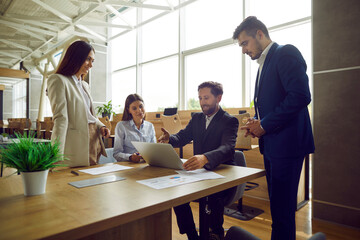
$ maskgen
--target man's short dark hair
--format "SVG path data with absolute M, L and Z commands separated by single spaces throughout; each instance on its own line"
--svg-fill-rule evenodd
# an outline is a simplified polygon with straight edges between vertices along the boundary
M 223 87 L 221 83 L 219 83 L 211 81 L 201 83 L 198 87 L 198 91 L 203 88 L 209 88 L 211 89 L 211 93 L 216 97 L 223 94 Z
M 251 36 L 251 37 L 255 38 L 257 31 L 260 30 L 265 34 L 266 38 L 270 39 L 270 37 L 267 28 L 264 23 L 263 23 L 254 16 L 250 16 L 246 18 L 242 21 L 242 22 L 235 30 L 233 34 L 233 39 L 236 40 L 237 40 L 241 32 L 245 31 L 247 35 Z

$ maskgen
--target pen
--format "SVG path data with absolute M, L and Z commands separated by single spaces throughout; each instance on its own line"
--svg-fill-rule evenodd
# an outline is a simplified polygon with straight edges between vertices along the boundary
M 75 171 L 71 171 L 71 173 L 77 176 L 80 176 L 78 175 L 80 174 Z

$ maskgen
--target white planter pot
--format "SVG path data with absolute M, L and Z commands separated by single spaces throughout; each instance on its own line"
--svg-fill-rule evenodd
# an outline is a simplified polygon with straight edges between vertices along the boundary
M 43 194 L 45 193 L 47 178 L 49 169 L 44 171 L 28 172 L 21 172 L 22 179 L 23 181 L 24 191 L 24 195 L 26 196 L 30 196 Z

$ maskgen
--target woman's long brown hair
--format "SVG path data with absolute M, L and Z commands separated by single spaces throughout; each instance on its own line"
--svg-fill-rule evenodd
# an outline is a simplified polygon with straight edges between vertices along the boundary
M 76 41 L 71 44 L 66 51 L 65 55 L 63 59 L 59 65 L 56 71 L 56 73 L 61 74 L 65 76 L 71 76 L 77 73 L 80 69 L 82 65 L 85 62 L 91 50 L 95 52 L 94 48 L 88 43 L 84 41 L 80 40 L 81 41 Z M 82 76 L 83 80 L 85 76 Z
M 127 121 L 132 119 L 132 116 L 129 111 L 130 104 L 136 101 L 142 101 L 140 102 L 144 103 L 143 99 L 137 94 L 131 94 L 126 98 L 124 110 L 122 118 L 122 121 Z

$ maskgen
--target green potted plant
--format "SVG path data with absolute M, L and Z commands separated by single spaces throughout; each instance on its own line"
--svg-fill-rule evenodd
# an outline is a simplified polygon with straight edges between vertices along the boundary
M 98 115 L 102 115 L 102 117 L 108 116 L 109 120 L 110 118 L 112 116 L 110 115 L 116 113 L 113 110 L 112 104 L 112 100 L 111 99 L 108 103 L 104 104 L 101 106 L 99 106 L 96 108 L 97 112 Z
M 3 142 L 7 142 L 8 140 L 8 138 L 9 134 L 5 133 L 1 133 L 1 139 Z
M 17 169 L 20 174 L 21 174 L 23 182 L 25 196 L 29 196 L 43 194 L 45 193 L 46 183 L 49 169 L 65 165 L 60 163 L 64 160 L 64 156 L 60 152 L 59 141 L 44 143 L 39 143 L 34 140 L 34 134 L 22 134 L 15 133 L 17 138 L 18 139 L 12 139 L 12 144 L 8 144 L 5 149 L 2 145 L 0 162 L 7 167 Z

